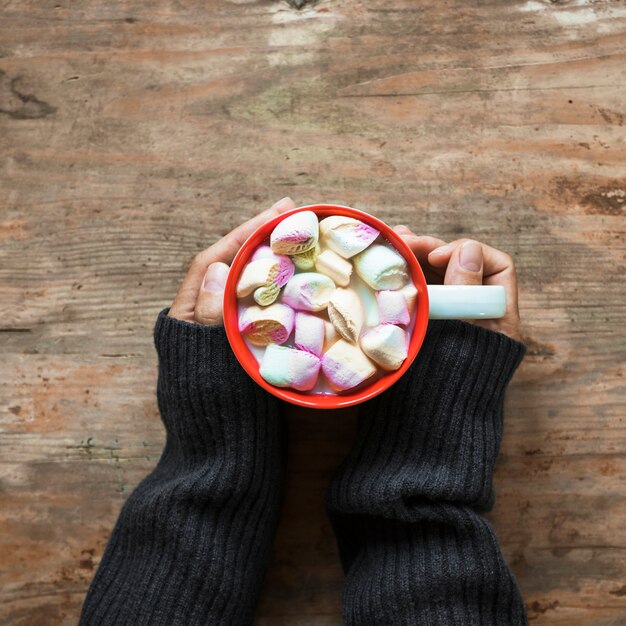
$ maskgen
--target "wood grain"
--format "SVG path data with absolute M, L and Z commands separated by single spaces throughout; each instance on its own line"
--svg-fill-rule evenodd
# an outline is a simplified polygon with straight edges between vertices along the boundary
M 626 623 L 626 433 L 624 388 L 626 145 L 626 5 L 620 0 L 546 0 L 431 3 L 423 0 L 321 1 L 298 10 L 286 3 L 266 0 L 116 2 L 7 0 L 0 21 L 0 555 L 0 623 L 21 626 L 75 624 L 85 592 L 123 500 L 158 459 L 164 437 L 154 399 L 156 367 L 150 332 L 158 310 L 170 303 L 191 256 L 243 220 L 286 194 L 301 204 L 318 201 L 339 202 L 447 239 L 469 234 L 513 254 L 519 267 L 521 304 L 529 353 L 508 392 L 505 437 L 496 478 L 498 501 L 490 517 L 519 580 L 533 625 L 606 626 Z M 329 477 L 351 444 L 355 417 L 299 412 L 291 416 L 290 470 L 284 512 L 258 614 L 258 624 L 316 626 L 340 625 L 341 571 L 321 500 Z

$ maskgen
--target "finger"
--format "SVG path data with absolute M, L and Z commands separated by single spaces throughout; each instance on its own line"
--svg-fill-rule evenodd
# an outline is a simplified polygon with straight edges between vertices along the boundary
M 445 244 L 444 240 L 429 236 L 418 236 L 405 226 L 394 227 L 394 229 L 401 237 L 413 252 L 421 266 L 427 282 L 431 284 L 441 283 L 445 272 L 445 268 L 435 267 L 429 263 L 428 255 L 432 250 Z
M 500 320 L 487 320 L 481 323 L 483 326 L 503 332 L 513 338 L 521 341 L 520 318 L 519 314 L 518 301 L 517 273 L 512 259 L 506 253 L 500 252 L 503 256 L 502 263 L 507 263 L 503 269 L 484 278 L 484 284 L 489 285 L 500 285 L 504 287 L 506 295 L 506 315 Z
M 393 226 L 393 230 L 397 232 L 398 234 L 403 235 L 409 235 L 414 234 L 406 225 L 400 224 L 401 225 L 397 225 Z
M 483 247 L 479 242 L 472 240 L 468 240 L 456 247 L 452 253 L 446 269 L 444 280 L 445 285 L 483 285 Z
M 283 198 L 269 209 L 245 222 L 226 235 L 215 244 L 209 248 L 201 252 L 196 258 L 205 271 L 211 262 L 219 261 L 226 263 L 231 263 L 234 257 L 243 244 L 252 233 L 259 227 L 271 219 L 282 213 L 295 207 L 294 201 L 289 198 Z
M 482 246 L 484 267 L 483 272 L 485 277 L 493 275 L 506 269 L 512 262 L 509 256 L 505 253 L 490 246 L 483 244 L 479 244 Z M 434 250 L 429 253 L 428 258 L 429 263 L 435 267 L 447 267 L 454 251 L 470 239 L 464 238 L 449 243 Z
M 295 208 L 295 204 L 293 200 L 289 197 L 284 197 L 273 205 L 270 210 L 274 210 L 281 214 Z
M 199 253 L 193 260 L 170 309 L 169 316 L 188 321 L 194 321 L 194 309 L 203 279 L 209 265 L 215 262 L 231 263 L 238 250 L 249 236 L 260 226 L 280 214 L 295 207 L 294 201 L 287 197 L 277 202 L 270 208 L 237 227 L 213 245 Z
M 507 303 L 511 304 L 517 313 L 517 278 L 513 260 L 508 254 L 485 244 L 481 244 L 483 253 L 483 284 L 504 286 L 507 293 Z M 447 266 L 455 250 L 469 239 L 459 239 L 432 251 L 428 256 L 428 260 L 431 265 L 439 268 Z
M 223 298 L 224 288 L 229 270 L 229 266 L 221 262 L 215 262 L 209 266 L 205 275 L 199 292 L 194 311 L 194 317 L 196 322 L 207 325 L 220 325 L 223 321 Z
M 407 234 L 400 234 L 400 235 L 411 249 L 419 260 L 428 261 L 428 256 L 432 250 L 437 248 L 445 244 L 443 240 L 430 236 L 418 236 L 413 233 Z
M 520 339 L 520 321 L 518 305 L 518 298 L 517 275 L 513 260 L 507 253 L 481 243 L 483 252 L 483 285 L 501 285 L 505 288 L 507 306 L 505 316 L 500 319 L 477 322 L 482 326 L 502 332 L 516 339 Z M 460 239 L 433 251 L 429 256 L 429 262 L 433 265 L 440 267 L 446 267 L 454 252 L 468 239 Z

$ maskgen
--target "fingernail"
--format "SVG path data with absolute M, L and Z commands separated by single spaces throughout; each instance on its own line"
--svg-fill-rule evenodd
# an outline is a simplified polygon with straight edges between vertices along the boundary
M 228 273 L 229 269 L 227 265 L 220 263 L 213 263 L 208 268 L 203 281 L 202 288 L 205 291 L 211 291 L 216 292 L 223 291 Z
M 277 211 L 275 210 L 280 210 L 286 207 L 286 205 L 291 205 L 292 201 L 293 202 L 291 198 L 287 196 L 283 198 L 278 201 L 272 206 L 270 210 Z
M 398 225 L 394 226 L 394 230 L 397 232 L 411 233 L 409 232 L 411 232 L 409 228 L 405 225 L 403 224 Z
M 430 252 L 429 255 L 436 255 L 445 253 L 449 251 L 451 247 L 451 244 L 446 244 L 435 249 Z
M 478 272 L 481 269 L 483 261 L 482 247 L 477 241 L 467 241 L 461 246 L 459 261 L 461 266 L 468 271 Z

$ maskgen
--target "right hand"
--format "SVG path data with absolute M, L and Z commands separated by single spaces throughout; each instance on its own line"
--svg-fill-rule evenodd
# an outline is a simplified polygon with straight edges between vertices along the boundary
M 463 238 L 447 243 L 440 239 L 429 236 L 418 236 L 405 226 L 397 226 L 393 229 L 404 239 L 414 253 L 422 268 L 428 284 L 465 285 L 502 285 L 506 291 L 507 308 L 504 317 L 498 319 L 480 320 L 471 320 L 476 324 L 485 328 L 503 333 L 516 340 L 521 341 L 521 323 L 518 307 L 518 295 L 516 271 L 512 258 L 506 253 L 474 240 Z

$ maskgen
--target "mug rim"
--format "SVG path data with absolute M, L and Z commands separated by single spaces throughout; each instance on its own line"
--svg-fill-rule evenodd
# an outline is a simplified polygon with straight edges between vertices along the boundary
M 377 218 L 363 211 L 346 206 L 331 204 L 313 204 L 292 209 L 275 217 L 258 228 L 247 238 L 237 253 L 231 265 L 224 288 L 223 312 L 225 331 L 231 347 L 238 361 L 249 376 L 264 389 L 276 397 L 292 404 L 305 407 L 320 409 L 343 408 L 356 405 L 375 397 L 396 383 L 408 369 L 416 357 L 421 347 L 427 330 L 429 306 L 427 285 L 423 272 L 415 255 L 401 237 L 389 226 Z M 320 218 L 335 215 L 351 217 L 361 220 L 377 229 L 380 233 L 406 259 L 411 278 L 417 290 L 415 323 L 409 341 L 407 357 L 399 369 L 391 372 L 385 373 L 370 384 L 356 391 L 337 394 L 314 394 L 296 391 L 290 388 L 276 387 L 266 382 L 259 373 L 259 363 L 239 331 L 238 301 L 236 295 L 236 284 L 245 265 L 256 248 L 268 240 L 271 233 L 278 223 L 289 216 L 304 211 L 312 211 Z

